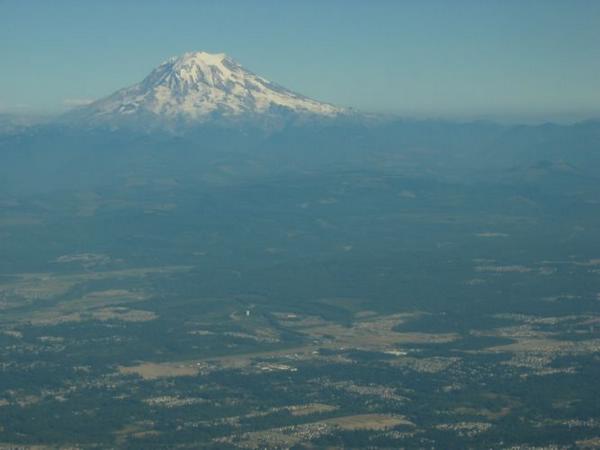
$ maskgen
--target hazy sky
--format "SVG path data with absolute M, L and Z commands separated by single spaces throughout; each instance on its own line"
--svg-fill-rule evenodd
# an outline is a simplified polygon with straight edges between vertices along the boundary
M 454 0 L 433 1 L 421 0 L 314 0 L 166 1 L 138 0 L 66 1 L 0 0 L 0 111 L 57 111 L 82 100 L 98 98 L 140 80 L 156 65 L 171 56 L 194 50 L 225 52 L 251 70 L 296 91 L 323 100 L 363 110 L 422 116 L 484 117 L 532 117 L 541 119 L 600 116 L 600 1 Z

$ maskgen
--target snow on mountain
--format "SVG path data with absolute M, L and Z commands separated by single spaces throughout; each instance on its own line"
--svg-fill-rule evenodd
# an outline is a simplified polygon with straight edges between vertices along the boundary
M 289 113 L 306 116 L 335 117 L 343 113 L 344 109 L 316 101 L 286 89 L 263 78 L 247 70 L 231 58 L 222 53 L 214 54 L 203 52 L 192 52 L 168 60 L 156 68 L 141 82 L 118 91 L 113 94 L 74 111 L 78 117 L 94 122 L 112 122 L 155 119 L 168 121 L 199 122 L 220 119 L 241 119 L 258 115 L 275 115 Z

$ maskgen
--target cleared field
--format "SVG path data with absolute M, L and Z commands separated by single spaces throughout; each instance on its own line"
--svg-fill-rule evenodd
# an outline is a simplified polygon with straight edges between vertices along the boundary
M 262 448 L 287 448 L 302 443 L 306 443 L 312 440 L 339 430 L 367 430 L 378 431 L 390 429 L 400 425 L 414 427 L 415 425 L 403 416 L 380 414 L 364 414 L 344 416 L 293 426 L 275 428 L 217 439 L 217 442 L 231 444 L 241 448 L 257 449 Z
M 164 266 L 166 267 L 125 269 L 116 271 L 90 272 L 65 275 L 59 275 L 47 273 L 29 273 L 14 275 L 9 282 L 0 284 L 0 307 L 3 313 L 0 317 L 0 324 L 4 323 L 13 326 L 18 323 L 27 323 L 33 325 L 47 325 L 84 320 L 107 320 L 112 314 L 117 320 L 134 321 L 151 319 L 147 313 L 143 318 L 140 314 L 128 314 L 111 307 L 147 299 L 150 293 L 139 290 L 115 289 L 100 290 L 84 293 L 80 296 L 65 301 L 60 298 L 73 290 L 94 281 L 129 278 L 141 278 L 154 274 L 170 273 L 189 270 L 189 266 Z M 24 310 L 23 307 L 30 307 L 34 310 Z
M 326 420 L 320 422 L 327 424 L 336 426 L 346 430 L 381 430 L 394 427 L 399 425 L 414 426 L 416 425 L 403 416 L 379 414 L 361 414 L 363 415 L 344 416 Z
M 318 413 L 330 412 L 336 410 L 337 408 L 336 406 L 320 403 L 311 403 L 311 404 L 292 406 L 288 408 L 288 409 L 293 416 L 305 416 Z
M 147 380 L 151 380 L 168 377 L 191 376 L 197 375 L 199 372 L 199 368 L 193 365 L 178 363 L 145 363 L 130 367 L 119 367 L 119 373 L 126 375 L 138 375 Z

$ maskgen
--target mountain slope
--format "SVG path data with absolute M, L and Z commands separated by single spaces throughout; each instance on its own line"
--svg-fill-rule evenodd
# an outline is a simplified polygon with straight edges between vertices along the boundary
M 275 84 L 247 70 L 231 58 L 222 53 L 192 52 L 170 59 L 156 68 L 141 82 L 118 91 L 111 95 L 70 113 L 68 118 L 81 120 L 94 124 L 140 123 L 157 121 L 167 123 L 201 123 L 211 121 L 236 121 L 268 116 L 313 116 L 325 118 L 332 118 L 344 113 L 343 109 L 305 97 Z

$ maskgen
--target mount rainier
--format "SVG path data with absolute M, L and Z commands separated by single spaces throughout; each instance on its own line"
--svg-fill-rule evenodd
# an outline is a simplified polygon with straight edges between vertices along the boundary
M 122 125 L 126 124 L 149 125 L 158 123 L 167 124 L 198 124 L 216 121 L 237 122 L 257 119 L 263 121 L 286 118 L 334 118 L 345 114 L 345 110 L 326 103 L 322 103 L 291 91 L 249 71 L 224 53 L 214 54 L 203 52 L 193 52 L 167 60 L 156 68 L 141 82 L 123 89 L 67 114 L 68 118 L 92 124 Z

